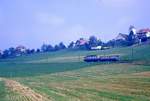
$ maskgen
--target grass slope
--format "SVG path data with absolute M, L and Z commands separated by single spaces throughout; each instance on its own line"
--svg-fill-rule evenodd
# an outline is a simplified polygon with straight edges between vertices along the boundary
M 0 101 L 6 101 L 6 92 L 5 85 L 3 81 L 0 81 Z
M 150 101 L 150 63 L 149 65 L 150 59 L 150 45 L 144 45 L 142 46 L 137 46 L 121 48 L 117 48 L 101 51 L 76 51 L 64 50 L 56 52 L 48 53 L 33 54 L 32 56 L 24 56 L 12 59 L 1 60 L 0 65 L 0 77 L 6 77 L 17 81 L 29 87 L 38 93 L 44 95 L 48 98 L 54 101 L 80 101 L 78 100 L 85 101 Z M 131 63 L 86 63 L 82 61 L 83 56 L 91 54 L 96 54 L 100 55 L 111 54 L 120 54 L 122 60 L 128 60 L 133 62 Z M 5 92 L 2 94 L 9 95 L 9 100 L 14 101 L 19 98 L 21 98 L 21 95 L 17 95 L 12 92 L 8 94 L 4 88 L 6 88 L 3 83 L 0 82 L 0 92 Z M 20 101 L 28 101 L 27 97 L 26 99 L 20 99 Z M 132 48 L 134 53 L 132 57 L 132 55 Z M 5 98 L 3 95 L 0 99 L 4 98 Z

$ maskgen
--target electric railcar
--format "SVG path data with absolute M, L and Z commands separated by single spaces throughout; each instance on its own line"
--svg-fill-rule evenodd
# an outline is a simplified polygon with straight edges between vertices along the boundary
M 90 56 L 85 56 L 84 59 L 85 62 L 108 62 L 111 61 L 109 62 L 113 61 L 111 62 L 115 61 L 119 61 L 119 55 L 103 56 L 93 55 L 88 55 Z

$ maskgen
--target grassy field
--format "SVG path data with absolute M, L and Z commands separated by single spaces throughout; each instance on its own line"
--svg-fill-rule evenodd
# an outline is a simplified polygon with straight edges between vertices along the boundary
M 137 46 L 121 48 L 115 48 L 107 50 L 99 51 L 82 51 L 64 50 L 50 53 L 46 53 L 34 54 L 30 56 L 24 56 L 12 59 L 0 60 L 0 77 L 5 78 L 19 82 L 20 84 L 30 88 L 37 93 L 45 97 L 51 101 L 150 101 L 150 63 L 149 65 L 150 59 L 150 45 L 144 45 L 142 46 Z M 22 95 L 24 94 L 13 90 L 8 87 L 3 80 L 0 80 L 0 101 L 34 101 L 28 96 Z M 83 56 L 91 54 L 105 55 L 112 54 L 118 54 L 121 56 L 121 60 L 127 60 L 131 62 L 127 63 L 87 63 L 83 62 Z M 132 49 L 133 51 L 133 56 L 132 53 Z
M 3 81 L 0 81 L 0 99 L 3 101 L 5 101 L 6 93 L 5 85 Z

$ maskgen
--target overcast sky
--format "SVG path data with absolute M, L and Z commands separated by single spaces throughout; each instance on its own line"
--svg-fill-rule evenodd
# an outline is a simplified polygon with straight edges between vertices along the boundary
M 128 33 L 128 29 L 130 25 L 134 25 L 137 29 L 142 28 L 150 28 L 150 12 L 149 14 L 150 6 L 150 0 L 0 0 L 0 49 L 7 48 L 12 46 L 23 45 L 30 48 L 35 48 L 39 47 L 44 43 L 50 43 L 53 45 L 58 43 L 62 41 L 66 44 L 73 40 L 74 41 L 81 37 L 87 38 L 91 35 L 94 35 L 105 41 L 113 38 L 120 32 L 124 33 Z

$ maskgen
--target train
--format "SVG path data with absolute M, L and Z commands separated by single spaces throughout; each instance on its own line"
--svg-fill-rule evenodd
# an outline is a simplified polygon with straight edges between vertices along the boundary
M 92 55 L 87 55 L 89 56 L 85 56 L 84 59 L 85 62 L 112 62 L 119 61 L 120 60 L 120 56 L 118 55 L 110 55 L 108 56 L 104 55 L 106 56 Z

